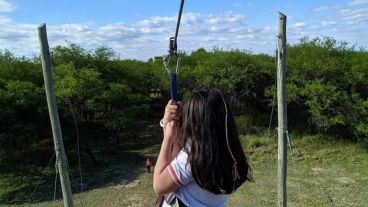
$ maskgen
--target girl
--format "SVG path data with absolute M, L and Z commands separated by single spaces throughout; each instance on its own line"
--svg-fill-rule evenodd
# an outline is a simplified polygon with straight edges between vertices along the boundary
M 247 180 L 251 180 L 249 166 L 238 137 L 235 122 L 227 103 L 219 90 L 212 89 L 210 90 L 201 90 L 193 93 L 184 103 L 182 107 L 171 100 L 170 100 L 165 109 L 164 117 L 159 124 L 163 127 L 164 136 L 156 166 L 154 170 L 153 187 L 156 193 L 160 195 L 174 193 L 159 202 L 159 206 L 219 207 L 223 207 L 227 200 L 227 195 L 233 192 L 243 183 Z M 179 128 L 178 121 L 180 115 L 182 119 L 182 123 Z

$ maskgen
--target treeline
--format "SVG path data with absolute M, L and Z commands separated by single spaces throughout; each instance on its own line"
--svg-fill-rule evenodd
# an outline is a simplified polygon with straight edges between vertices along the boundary
M 63 134 L 67 146 L 75 143 L 77 128 L 81 138 L 82 151 L 91 157 L 91 162 L 99 163 L 94 156 L 94 148 L 97 140 L 106 142 L 106 146 L 113 144 L 113 150 L 118 150 L 121 139 L 136 138 L 137 122 L 143 121 L 154 112 L 153 104 L 158 104 L 148 96 L 152 89 L 160 88 L 163 96 L 159 105 L 163 107 L 169 96 L 169 84 L 167 75 L 162 82 L 163 70 L 162 58 L 157 57 L 147 61 L 127 60 L 120 60 L 110 48 L 102 47 L 90 52 L 77 45 L 71 44 L 65 47 L 59 45 L 51 50 L 56 93 Z M 290 132 L 320 134 L 367 143 L 368 137 L 368 52 L 330 38 L 320 38 L 312 39 L 304 38 L 298 43 L 287 47 L 287 90 L 289 129 Z M 183 98 L 195 89 L 216 87 L 222 89 L 230 101 L 238 118 L 239 127 L 242 133 L 257 133 L 267 128 L 274 98 L 275 90 L 276 59 L 269 55 L 236 50 L 230 51 L 199 49 L 189 54 L 182 53 L 182 62 L 179 77 L 179 92 Z M 35 164 L 44 166 L 53 152 L 50 126 L 44 89 L 41 65 L 39 59 L 18 58 L 8 51 L 0 51 L 0 164 L 2 171 Z M 273 128 L 276 124 L 276 119 L 274 115 Z
M 318 134 L 368 143 L 368 51 L 361 48 L 357 49 L 345 42 L 339 42 L 331 38 L 325 37 L 312 39 L 302 38 L 299 43 L 287 46 L 287 94 L 289 129 L 292 132 Z M 227 51 L 215 50 L 210 52 L 200 49 L 185 57 L 181 75 L 182 87 L 185 92 L 204 87 L 217 87 L 225 90 L 237 112 L 240 116 L 238 122 L 243 133 L 252 133 L 262 131 L 268 125 L 273 101 L 275 95 L 276 69 L 276 58 L 268 55 L 255 55 L 241 51 Z
M 152 83 L 157 82 L 154 76 L 155 70 L 148 64 L 144 62 L 131 60 L 118 60 L 112 50 L 104 47 L 98 48 L 94 51 L 87 51 L 77 45 L 71 44 L 66 47 L 58 46 L 52 49 L 53 76 L 56 96 L 64 141 L 68 152 L 75 154 L 77 149 L 75 145 L 78 137 L 82 155 L 87 155 L 91 159 L 84 159 L 85 163 L 89 161 L 96 165 L 100 162 L 95 155 L 97 150 L 106 150 L 102 154 L 113 153 L 120 149 L 120 140 L 124 137 L 133 138 L 136 143 L 137 122 L 147 119 L 150 113 L 150 100 L 148 93 Z M 2 51 L 0 55 L 0 159 L 1 171 L 13 171 L 17 169 L 21 171 L 33 169 L 33 165 L 45 166 L 53 153 L 53 143 L 45 93 L 41 63 L 39 59 L 18 58 L 8 51 Z M 97 147 L 101 142 L 105 142 L 102 147 Z

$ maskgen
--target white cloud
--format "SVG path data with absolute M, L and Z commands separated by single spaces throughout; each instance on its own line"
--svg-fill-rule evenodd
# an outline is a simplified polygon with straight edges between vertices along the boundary
M 349 3 L 349 5 L 357 5 L 368 4 L 368 0 L 351 0 Z
M 122 22 L 111 23 L 97 27 L 92 23 L 77 23 L 69 24 L 47 25 L 49 43 L 51 47 L 58 45 L 65 45 L 69 42 L 76 43 L 87 49 L 93 49 L 100 46 L 107 46 L 112 48 L 123 58 L 129 58 L 146 59 L 153 56 L 162 55 L 167 52 L 168 38 L 174 35 L 176 23 L 176 16 L 155 16 L 130 24 L 126 24 Z M 262 38 L 267 39 L 268 32 L 262 28 L 253 28 L 246 25 L 245 16 L 229 12 L 219 14 L 183 13 L 182 24 L 180 30 L 178 46 L 180 50 L 188 51 L 202 47 L 210 49 L 216 47 L 232 48 L 243 47 L 249 48 L 247 41 L 251 42 L 258 38 Z M 33 24 L 24 24 L 16 22 L 5 16 L 0 16 L 0 27 L 3 31 L 0 35 L 0 44 L 3 49 L 6 48 L 11 50 L 17 55 L 24 55 L 30 57 L 38 54 L 39 50 L 37 34 L 37 25 Z
M 319 5 L 315 7 L 314 7 L 312 11 L 315 12 L 319 12 L 331 10 L 335 9 L 340 7 L 340 5 L 336 4 L 323 4 Z
M 161 27 L 168 24 L 177 22 L 176 21 L 176 17 L 169 17 L 153 16 L 155 17 L 151 17 L 148 19 L 143 20 L 138 22 L 139 25 L 143 27 Z
M 0 12 L 10 12 L 14 11 L 14 6 L 13 6 L 6 0 L 0 0 Z
M 328 20 L 323 20 L 321 23 L 322 26 L 326 26 L 335 25 L 338 23 L 336 21 Z
M 255 8 L 256 6 L 256 4 L 255 3 L 251 1 L 252 2 L 247 2 L 246 6 L 244 3 L 237 2 L 232 5 L 235 7 L 239 7 L 237 8 L 248 6 L 246 7 Z
M 333 22 L 338 22 L 338 24 L 342 25 L 346 24 L 347 25 L 356 25 L 362 23 L 368 24 L 368 0 L 350 0 L 350 1 L 344 4 L 322 4 L 317 6 L 312 10 L 315 12 L 321 12 L 319 13 L 326 12 L 323 14 L 329 14 L 328 17 L 324 16 L 325 19 L 322 20 L 322 25 L 325 26 L 331 21 L 331 18 L 333 18 Z M 328 12 L 330 13 L 325 13 Z
M 243 4 L 238 2 L 236 3 L 234 3 L 233 6 L 236 7 L 243 7 Z
M 183 23 L 181 27 L 181 33 L 184 37 L 184 35 L 194 36 L 201 35 L 206 35 L 211 34 L 209 35 L 222 34 L 230 34 L 240 32 L 246 28 L 245 19 L 244 15 L 235 14 L 231 12 L 220 14 L 215 14 L 217 15 L 212 14 L 204 15 L 206 14 L 192 13 L 184 14 L 183 19 Z
M 342 16 L 344 19 L 349 21 L 353 23 L 358 22 L 367 22 L 368 24 L 368 8 L 356 8 L 358 9 L 352 8 L 348 8 L 346 9 L 342 9 L 339 11 Z
M 174 35 L 177 15 L 173 16 L 154 16 L 131 23 L 121 22 L 115 22 L 99 26 L 92 22 L 65 24 L 53 24 L 47 25 L 50 46 L 65 45 L 69 42 L 76 43 L 87 49 L 94 49 L 100 46 L 108 46 L 115 50 L 121 58 L 146 59 L 155 56 L 163 55 L 167 53 L 169 37 Z M 178 43 L 178 50 L 191 51 L 202 47 L 208 49 L 216 48 L 250 50 L 256 53 L 264 53 L 273 54 L 276 44 L 277 24 L 258 26 L 251 26 L 247 16 L 231 12 L 208 14 L 188 12 L 183 14 Z M 321 5 L 314 8 L 310 19 L 288 18 L 287 32 L 289 43 L 295 43 L 302 37 L 306 35 L 313 37 L 324 35 L 331 36 L 337 39 L 345 39 L 354 43 L 362 43 L 359 45 L 368 46 L 364 37 L 368 35 L 367 27 L 368 19 L 368 7 L 352 5 L 351 3 L 328 5 Z M 0 49 L 9 49 L 17 55 L 24 55 L 30 57 L 39 54 L 39 46 L 37 34 L 37 25 L 20 23 L 15 21 L 8 17 L 0 14 Z
M 287 26 L 287 30 L 288 36 L 300 36 L 305 35 L 305 32 L 309 30 L 307 23 L 303 22 L 297 22 L 293 24 L 292 24 L 289 26 Z
M 1 25 L 8 24 L 11 22 L 11 19 L 6 16 L 1 16 L 0 14 L 0 23 Z
M 248 2 L 248 5 L 247 3 L 248 7 L 253 8 L 257 7 L 255 6 L 257 5 L 253 2 Z
M 354 41 L 359 40 L 358 42 L 363 45 L 367 46 L 367 42 L 362 37 L 367 35 L 368 31 L 368 26 L 367 28 L 368 20 L 368 0 L 351 0 L 346 3 L 344 3 L 329 5 L 329 10 L 322 11 L 321 8 L 327 8 L 326 5 L 320 5 L 316 7 L 312 11 L 319 10 L 321 14 L 320 13 L 319 19 L 321 20 L 320 24 L 320 28 L 316 28 L 316 33 L 319 30 L 334 30 L 334 35 L 338 34 L 340 35 L 339 39 L 343 39 L 340 37 L 346 37 L 347 40 L 351 39 Z M 356 41 L 351 43 L 357 43 Z
M 306 23 L 304 22 L 298 22 L 294 24 L 293 27 L 296 28 L 301 28 L 306 26 Z

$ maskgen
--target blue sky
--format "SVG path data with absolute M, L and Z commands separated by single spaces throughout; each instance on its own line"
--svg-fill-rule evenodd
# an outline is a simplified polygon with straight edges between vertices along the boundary
M 37 35 L 37 26 L 41 23 L 46 23 L 48 28 L 49 43 L 51 47 L 57 45 L 65 45 L 69 42 L 76 43 L 89 50 L 102 46 L 112 47 L 121 58 L 131 58 L 145 60 L 154 56 L 164 55 L 167 49 L 168 39 L 174 33 L 177 14 L 180 0 L 109 0 L 99 1 L 95 0 L 83 1 L 60 0 L 56 1 L 44 0 L 0 0 L 0 49 L 8 49 L 18 56 L 24 55 L 28 57 L 38 55 L 39 51 Z M 344 40 L 362 47 L 368 48 L 368 0 L 347 0 L 323 1 L 311 0 L 307 1 L 287 0 L 274 1 L 258 0 L 186 0 L 185 5 L 178 45 L 179 49 L 190 52 L 201 47 L 208 49 L 216 48 L 249 50 L 255 53 L 266 53 L 271 54 L 275 48 L 275 38 L 277 31 L 277 11 L 282 12 L 288 16 L 287 32 L 289 43 L 295 43 L 303 36 L 317 37 L 322 36 L 330 36 L 338 40 Z

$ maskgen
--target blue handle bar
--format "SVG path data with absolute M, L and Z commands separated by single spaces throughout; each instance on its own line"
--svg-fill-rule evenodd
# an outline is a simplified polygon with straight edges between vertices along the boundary
M 176 73 L 172 73 L 170 74 L 171 90 L 171 99 L 175 101 L 177 101 L 177 75 Z

